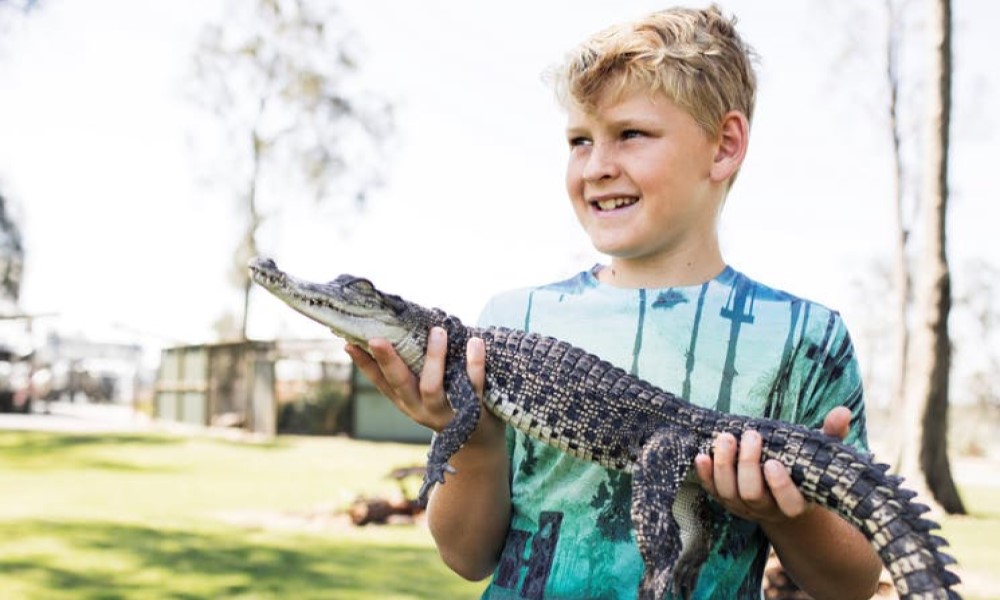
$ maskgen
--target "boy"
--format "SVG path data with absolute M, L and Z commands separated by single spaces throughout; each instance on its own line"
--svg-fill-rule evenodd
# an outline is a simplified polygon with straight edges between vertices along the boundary
M 596 34 L 575 50 L 556 74 L 556 91 L 568 114 L 566 188 L 576 215 L 595 247 L 611 260 L 564 282 L 498 295 L 485 308 L 479 324 L 514 327 L 556 336 L 588 350 L 698 405 L 804 423 L 864 446 L 863 402 L 857 366 L 849 337 L 836 312 L 754 282 L 725 264 L 716 230 L 724 200 L 745 156 L 755 93 L 751 51 L 716 7 L 704 10 L 672 9 Z M 576 459 L 534 441 L 485 414 L 473 436 L 451 463 L 458 471 L 432 494 L 427 520 L 444 562 L 470 580 L 494 574 L 483 598 L 634 598 L 643 568 L 629 520 L 630 476 Z M 781 465 L 772 461 L 760 467 L 761 439 L 751 432 L 739 440 L 720 435 L 712 456 L 698 456 L 694 468 L 715 512 L 714 544 L 695 586 L 693 598 L 760 598 L 761 576 L 770 543 L 798 583 L 815 598 L 869 598 L 874 591 L 881 563 L 863 536 L 833 513 L 806 503 Z M 407 416 L 438 431 L 452 416 L 442 393 L 444 333 L 435 329 L 428 343 L 426 368 L 417 382 L 387 344 L 372 342 L 373 360 L 349 346 L 352 359 Z M 485 367 L 481 340 L 469 346 L 469 373 L 481 388 Z

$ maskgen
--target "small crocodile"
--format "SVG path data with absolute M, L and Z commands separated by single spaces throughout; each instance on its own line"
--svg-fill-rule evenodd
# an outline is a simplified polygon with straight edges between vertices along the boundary
M 453 471 L 447 460 L 464 445 L 477 424 L 481 404 L 466 373 L 465 347 L 470 336 L 483 339 L 486 351 L 486 383 L 482 405 L 506 423 L 533 438 L 585 460 L 633 475 L 631 517 L 645 569 L 639 589 L 639 598 L 661 598 L 669 591 L 686 598 L 692 593 L 698 572 L 708 553 L 712 530 L 705 492 L 690 478 L 695 455 L 710 452 L 715 436 L 725 431 L 738 437 L 749 428 L 758 432 L 763 440 L 762 460 L 778 459 L 786 468 L 806 499 L 832 509 L 864 533 L 888 569 L 903 600 L 961 599 L 951 587 L 960 581 L 947 567 L 955 561 L 940 550 L 948 542 L 930 533 L 938 525 L 921 517 L 927 507 L 912 501 L 915 494 L 900 487 L 900 478 L 887 474 L 887 466 L 823 433 L 780 421 L 734 415 L 697 407 L 579 348 L 553 338 L 512 329 L 468 327 L 440 309 L 429 309 L 380 291 L 366 279 L 343 274 L 327 284 L 299 280 L 279 270 L 271 259 L 255 258 L 249 266 L 253 280 L 298 311 L 363 349 L 375 337 L 388 339 L 415 375 L 422 369 L 429 328 L 437 325 L 447 330 L 448 340 L 444 380 L 447 398 L 456 415 L 432 441 L 421 498 Z

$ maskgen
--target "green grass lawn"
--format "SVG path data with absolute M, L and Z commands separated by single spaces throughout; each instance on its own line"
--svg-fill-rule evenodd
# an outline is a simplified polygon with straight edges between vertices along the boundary
M 21 599 L 208 598 L 295 598 L 396 599 L 477 597 L 484 584 L 468 584 L 448 571 L 440 562 L 425 529 L 419 526 L 354 527 L 328 516 L 360 494 L 392 494 L 399 488 L 383 476 L 393 467 L 421 463 L 426 448 L 409 445 L 364 443 L 340 439 L 282 438 L 267 446 L 201 437 L 188 438 L 156 435 L 70 435 L 0 431 L 0 596 L 5 600 Z
M 211 438 L 158 435 L 77 435 L 0 431 L 0 599 L 39 599 L 293 599 L 367 599 L 476 598 L 484 585 L 464 582 L 441 565 L 426 529 L 418 525 L 355 528 L 331 516 L 360 494 L 393 494 L 398 487 L 384 476 L 391 468 L 422 463 L 426 449 L 422 446 L 366 443 L 338 438 L 281 437 L 273 444 L 252 444 Z M 945 518 L 943 533 L 951 542 L 963 576 L 969 584 L 964 591 L 966 600 L 1000 600 L 993 584 L 998 561 L 996 542 L 1000 537 L 1000 488 L 983 486 L 964 489 L 972 517 Z
M 961 589 L 964 600 L 1000 600 L 1000 544 L 1000 486 L 967 486 L 961 489 L 969 516 L 941 518 L 942 529 L 939 533 L 949 540 L 951 547 L 949 551 L 958 561 L 957 572 L 963 577 L 964 585 Z

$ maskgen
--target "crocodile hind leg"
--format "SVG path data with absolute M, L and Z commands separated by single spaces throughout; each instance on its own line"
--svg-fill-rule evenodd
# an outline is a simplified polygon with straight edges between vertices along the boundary
M 694 484 L 686 481 L 698 448 L 696 439 L 690 435 L 666 429 L 655 432 L 641 449 L 634 469 L 631 514 L 638 545 L 645 564 L 645 571 L 638 597 L 645 600 L 662 599 L 668 591 L 687 599 L 693 592 L 699 570 L 707 555 L 710 544 L 705 519 L 707 514 L 704 493 Z
M 687 599 L 693 592 L 702 566 L 707 559 L 712 545 L 712 513 L 708 503 L 707 494 L 693 476 L 681 484 L 672 508 L 671 513 L 679 528 L 682 548 L 674 568 L 673 579 L 675 583 L 675 591 Z
M 480 416 L 480 401 L 465 370 L 465 365 L 463 361 L 459 366 L 449 367 L 445 377 L 446 395 L 455 414 L 449 424 L 434 436 L 428 455 L 425 477 L 418 496 L 420 503 L 425 505 L 429 493 L 434 484 L 445 482 L 445 473 L 455 473 L 454 469 L 447 462 L 467 441 L 476 427 Z

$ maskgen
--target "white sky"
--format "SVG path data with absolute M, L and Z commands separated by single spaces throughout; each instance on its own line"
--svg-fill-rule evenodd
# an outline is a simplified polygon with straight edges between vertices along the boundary
M 148 340 L 208 341 L 212 323 L 223 311 L 238 307 L 239 295 L 226 278 L 238 230 L 235 201 L 199 183 L 197 112 L 183 92 L 198 28 L 219 12 L 219 0 L 93 0 L 87 3 L 49 0 L 28 19 L 11 27 L 0 42 L 0 189 L 20 206 L 28 257 L 21 306 L 28 312 L 60 312 L 62 325 L 84 331 L 146 331 Z M 388 185 L 372 197 L 368 211 L 344 221 L 335 210 L 315 210 L 308 200 L 293 202 L 262 239 L 262 249 L 293 273 L 324 280 L 345 271 L 369 277 L 383 288 L 474 320 L 482 303 L 495 291 L 562 278 L 599 260 L 578 228 L 563 191 L 563 118 L 539 74 L 580 38 L 606 25 L 662 7 L 662 2 L 577 0 L 480 4 L 455 0 L 351 0 L 343 3 L 366 47 L 365 64 L 371 86 L 397 103 L 397 128 Z M 828 3 L 731 0 L 723 6 L 738 15 L 744 35 L 762 56 L 760 91 L 750 154 L 724 215 L 723 242 L 730 264 L 754 277 L 843 310 L 849 321 L 860 303 L 880 300 L 858 298 L 855 281 L 891 252 L 890 156 L 881 103 L 881 18 L 872 2 L 869 24 Z M 995 243 L 996 192 L 986 188 L 998 147 L 998 74 L 990 62 L 1000 49 L 990 28 L 1000 19 L 1000 4 L 981 0 L 956 1 L 956 87 L 950 252 L 957 267 L 977 257 L 1000 265 Z M 262 296 L 256 298 L 252 335 L 324 336 L 324 331 Z

